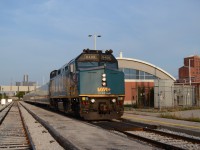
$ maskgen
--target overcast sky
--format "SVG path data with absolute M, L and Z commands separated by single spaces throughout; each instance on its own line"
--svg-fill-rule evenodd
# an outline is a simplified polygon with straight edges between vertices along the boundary
M 200 54 L 200 0 L 1 0 L 0 5 L 0 85 L 14 85 L 16 81 L 23 81 L 23 74 L 29 74 L 29 81 L 35 81 L 41 84 L 48 81 L 50 72 L 55 69 L 59 68 L 76 56 L 85 48 L 93 49 L 94 45 L 94 39 L 87 36 L 90 34 L 99 34 L 103 37 L 97 39 L 97 49 L 113 49 L 115 56 L 119 56 L 119 52 L 122 51 L 124 57 L 137 59 L 148 62 L 161 68 L 178 79 L 178 68 L 183 65 L 183 58 L 190 55 Z

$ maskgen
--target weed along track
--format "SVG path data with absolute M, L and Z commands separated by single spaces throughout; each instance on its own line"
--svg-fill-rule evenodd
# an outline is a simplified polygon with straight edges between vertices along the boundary
M 2 122 L 0 126 L 0 149 L 11 149 L 19 150 L 27 149 L 25 150 L 32 149 L 29 143 L 26 132 L 24 128 L 23 122 L 20 111 L 18 106 L 18 102 L 14 102 L 11 108 L 9 109 L 7 114 Z

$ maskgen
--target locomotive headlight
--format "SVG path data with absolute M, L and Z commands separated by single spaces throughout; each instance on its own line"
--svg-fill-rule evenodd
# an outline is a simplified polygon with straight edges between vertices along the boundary
M 102 82 L 102 86 L 106 86 L 106 82 Z
M 104 86 L 108 85 L 106 83 L 106 74 L 104 72 L 102 75 L 102 86 L 106 87 Z
M 95 99 L 91 99 L 91 103 L 95 103 Z
M 103 75 L 102 73 L 102 77 L 105 78 L 106 76 L 105 72 Z
M 103 76 L 102 81 L 106 81 L 106 78 L 104 77 Z
M 115 103 L 116 101 L 116 99 L 112 99 L 112 102 Z

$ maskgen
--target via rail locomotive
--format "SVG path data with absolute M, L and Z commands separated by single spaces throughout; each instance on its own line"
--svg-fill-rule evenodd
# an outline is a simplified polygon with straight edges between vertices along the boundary
M 50 74 L 50 81 L 46 84 L 35 90 L 29 93 L 24 96 L 24 100 L 28 102 L 37 103 L 48 105 L 53 108 L 67 113 L 72 113 L 85 119 L 86 120 L 105 120 L 116 119 L 120 118 L 123 114 L 124 107 L 123 107 L 125 91 L 124 82 L 124 73 L 118 70 L 118 62 L 112 54 L 113 50 L 107 50 L 104 52 L 100 50 L 94 50 L 84 49 L 82 53 L 77 57 L 66 64 L 58 70 L 53 70 Z

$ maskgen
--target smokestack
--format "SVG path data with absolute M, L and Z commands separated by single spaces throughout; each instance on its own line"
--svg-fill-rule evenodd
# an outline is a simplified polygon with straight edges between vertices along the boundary
M 24 75 L 23 83 L 24 82 L 28 82 L 28 75 Z

